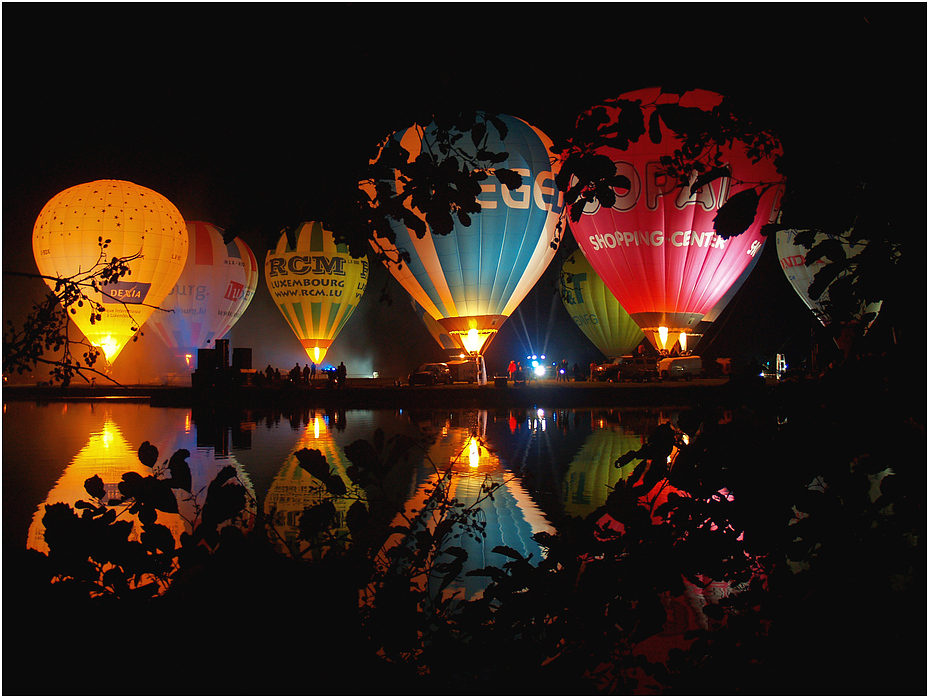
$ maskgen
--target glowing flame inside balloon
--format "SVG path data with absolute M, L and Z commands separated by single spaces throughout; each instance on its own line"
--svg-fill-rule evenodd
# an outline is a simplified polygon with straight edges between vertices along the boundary
M 658 334 L 660 349 L 664 350 L 667 349 L 667 342 L 669 331 L 667 327 L 662 326 L 658 328 Z
M 466 334 L 462 336 L 462 342 L 466 350 L 470 353 L 478 353 L 489 337 L 490 337 L 495 333 L 491 332 L 480 332 L 475 328 L 471 328 Z

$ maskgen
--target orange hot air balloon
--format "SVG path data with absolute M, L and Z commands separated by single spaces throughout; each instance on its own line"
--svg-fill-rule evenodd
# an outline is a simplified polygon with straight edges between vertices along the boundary
M 223 242 L 223 230 L 208 223 L 195 221 L 187 223 L 191 249 L 187 262 L 181 275 L 162 305 L 166 312 L 156 311 L 145 324 L 182 358 L 186 358 L 188 365 L 197 350 L 223 337 L 239 319 L 251 301 L 258 283 L 258 267 L 254 254 L 243 240 L 236 238 L 227 244 Z
M 128 263 L 131 273 L 118 281 L 100 287 L 100 291 L 85 289 L 86 295 L 105 309 L 100 320 L 91 323 L 91 312 L 84 307 L 71 316 L 89 341 L 104 352 L 108 366 L 113 363 L 122 349 L 171 291 L 184 268 L 188 251 L 188 232 L 180 212 L 169 200 L 151 189 L 122 180 L 98 180 L 69 188 L 53 197 L 40 212 L 33 230 L 33 249 L 36 262 L 49 287 L 54 290 L 57 279 L 85 275 L 113 258 L 134 258 Z
M 368 275 L 367 257 L 353 258 L 345 245 L 336 245 L 332 233 L 317 222 L 305 222 L 296 230 L 296 248 L 291 247 L 286 234 L 281 236 L 276 248 L 268 251 L 265 262 L 265 281 L 275 302 L 301 343 L 309 358 L 316 364 L 322 363 L 329 348 L 358 305 L 366 287 Z

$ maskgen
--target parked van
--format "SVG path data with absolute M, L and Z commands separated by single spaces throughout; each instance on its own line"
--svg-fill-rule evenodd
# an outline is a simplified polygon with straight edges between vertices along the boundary
M 701 375 L 702 371 L 702 359 L 698 356 L 685 356 L 681 357 L 665 358 L 660 360 L 658 367 L 659 375 L 662 380 L 666 379 L 675 380 L 679 378 L 690 380 Z
M 613 362 L 597 366 L 592 379 L 603 382 L 612 382 L 629 380 L 638 381 L 647 381 L 657 378 L 656 359 L 652 357 L 626 355 L 616 358 Z
M 470 384 L 477 382 L 482 385 L 487 383 L 486 369 L 483 356 L 476 356 L 447 362 L 451 378 L 451 382 L 466 382 Z

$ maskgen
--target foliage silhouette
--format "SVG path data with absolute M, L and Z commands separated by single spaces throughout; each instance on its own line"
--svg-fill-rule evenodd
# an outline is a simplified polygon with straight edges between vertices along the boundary
M 351 462 L 340 487 L 322 453 L 304 450 L 298 457 L 325 495 L 326 506 L 304 510 L 300 535 L 326 552 L 311 558 L 271 554 L 269 543 L 277 536 L 273 516 L 260 514 L 232 473 L 224 470 L 207 489 L 205 500 L 178 543 L 151 515 L 176 510 L 165 494 L 187 497 L 184 451 L 160 463 L 151 443 L 138 452 L 153 474 L 124 477 L 120 501 L 103 502 L 101 480 L 87 479 L 88 502 L 48 505 L 45 516 L 50 553 L 29 565 L 28 579 L 44 578 L 52 597 L 165 609 L 217 608 L 242 594 L 240 583 L 248 578 L 254 603 L 300 585 L 312 592 L 310 607 L 294 621 L 316 623 L 320 612 L 353 649 L 332 672 L 362 661 L 373 692 L 419 693 L 489 691 L 496 694 L 634 692 L 689 693 L 906 693 L 918 688 L 925 654 L 906 620 L 920 603 L 921 535 L 925 520 L 924 476 L 911 457 L 924 443 L 924 415 L 913 416 L 908 400 L 914 388 L 878 358 L 867 355 L 816 382 L 780 384 L 773 392 L 734 394 L 729 405 L 696 407 L 652 432 L 643 447 L 620 458 L 616 465 L 636 464 L 632 475 L 616 484 L 603 507 L 587 517 L 558 521 L 558 533 L 535 536 L 546 552 L 543 560 L 527 559 L 509 546 L 494 547 L 497 563 L 466 573 L 487 582 L 483 595 L 467 599 L 454 589 L 468 559 L 461 537 L 485 535 L 479 502 L 468 505 L 452 497 L 453 468 L 432 466 L 431 491 L 419 511 L 409 511 L 387 482 L 393 470 L 423 457 L 429 440 L 376 433 L 343 449 Z M 348 497 L 354 500 L 346 515 L 348 536 L 330 514 Z M 797 686 L 796 670 L 815 656 L 818 672 Z M 892 672 L 873 670 L 856 659 L 862 647 Z M 128 513 L 137 511 L 142 534 L 134 539 Z M 227 522 L 246 519 L 250 508 L 257 524 L 243 528 Z M 862 430 L 858 416 L 866 404 L 871 422 Z M 492 498 L 497 487 L 488 482 L 480 498 Z M 344 693 L 363 685 L 347 682 Z
M 54 281 L 55 287 L 42 302 L 35 305 L 20 327 L 16 327 L 12 320 L 5 321 L 3 336 L 3 373 L 24 373 L 32 371 L 39 365 L 49 366 L 52 380 L 67 386 L 76 375 L 87 381 L 87 375 L 103 377 L 115 383 L 106 373 L 94 368 L 103 351 L 83 338 L 76 340 L 70 337 L 70 316 L 88 311 L 91 325 L 101 320 L 106 307 L 87 296 L 88 291 L 99 292 L 124 306 L 132 318 L 131 308 L 126 302 L 107 293 L 106 287 L 131 274 L 130 263 L 141 255 L 107 258 L 106 250 L 111 240 L 98 237 L 100 253 L 95 264 L 89 269 L 66 278 L 55 278 L 19 271 L 4 271 L 5 275 Z M 86 348 L 79 359 L 72 352 L 73 346 Z M 48 359 L 47 352 L 59 352 L 63 354 L 57 359 Z M 132 338 L 136 342 L 143 333 L 139 331 Z

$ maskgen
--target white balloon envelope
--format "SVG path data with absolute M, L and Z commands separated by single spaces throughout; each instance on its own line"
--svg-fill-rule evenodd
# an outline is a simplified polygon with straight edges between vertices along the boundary
M 151 329 L 179 356 L 186 359 L 189 364 L 196 351 L 223 337 L 239 319 L 251 301 L 258 283 L 259 273 L 256 257 L 245 242 L 237 237 L 227 244 L 223 240 L 223 230 L 209 223 L 193 221 L 186 224 L 192 248 L 183 271 L 159 310 L 149 318 L 146 329 Z
M 816 275 L 828 262 L 822 258 L 810 265 L 806 265 L 806 256 L 810 249 L 796 242 L 797 235 L 803 231 L 788 229 L 779 231 L 776 235 L 776 244 L 780 265 L 792 287 L 823 326 L 829 326 L 834 319 L 829 312 L 829 290 L 831 283 L 816 297 L 812 298 L 809 291 Z M 882 307 L 882 301 L 876 301 L 868 304 L 862 304 L 856 314 L 856 319 L 869 318 L 869 327 Z M 866 244 L 855 244 L 833 237 L 844 249 L 847 260 L 862 252 Z M 814 246 L 832 237 L 820 231 L 815 234 L 813 242 Z

